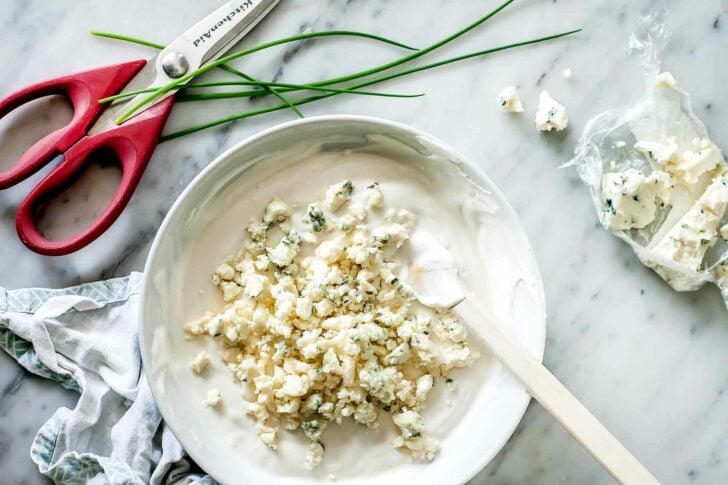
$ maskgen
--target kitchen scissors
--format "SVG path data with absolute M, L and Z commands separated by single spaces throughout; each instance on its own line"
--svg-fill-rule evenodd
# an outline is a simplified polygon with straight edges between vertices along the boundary
M 0 118 L 22 105 L 48 95 L 63 95 L 69 99 L 73 108 L 73 117 L 67 125 L 47 135 L 27 150 L 10 170 L 0 173 L 0 189 L 8 188 L 24 180 L 62 154 L 62 160 L 28 195 L 19 206 L 16 216 L 16 229 L 21 240 L 30 249 L 43 255 L 64 255 L 85 247 L 111 226 L 125 208 L 138 184 L 158 141 L 175 99 L 174 90 L 149 105 L 121 125 L 113 120 L 144 97 L 138 94 L 126 103 L 110 106 L 98 103 L 100 99 L 118 94 L 124 90 L 162 87 L 192 71 L 219 58 L 242 38 L 278 4 L 279 0 L 235 0 L 228 2 L 195 25 L 149 60 L 138 60 L 85 71 L 34 84 L 19 90 L 0 101 Z M 122 180 L 113 198 L 99 217 L 79 233 L 63 240 L 49 240 L 38 231 L 36 219 L 39 209 L 79 178 L 96 152 L 112 150 L 121 164 Z

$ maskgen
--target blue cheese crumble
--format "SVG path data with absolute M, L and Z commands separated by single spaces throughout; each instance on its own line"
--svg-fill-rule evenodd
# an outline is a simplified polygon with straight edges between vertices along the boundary
M 414 214 L 404 210 L 384 209 L 384 198 L 378 184 L 371 184 L 359 192 L 349 180 L 329 186 L 321 200 L 302 206 L 301 214 L 277 198 L 270 202 L 260 220 L 253 221 L 247 228 L 249 240 L 244 249 L 217 266 L 211 280 L 227 303 L 220 313 L 208 312 L 184 328 L 188 337 L 216 339 L 221 358 L 234 378 L 245 390 L 242 404 L 263 443 L 276 450 L 280 430 L 299 430 L 311 441 L 304 463 L 310 469 L 320 464 L 324 455 L 323 433 L 327 425 L 350 419 L 370 429 L 378 429 L 381 413 L 389 414 L 400 433 L 392 446 L 405 450 L 415 459 L 432 460 L 440 447 L 437 440 L 428 434 L 421 414 L 437 378 L 445 380 L 452 369 L 469 366 L 477 356 L 467 344 L 467 333 L 461 322 L 448 310 L 432 310 L 419 304 L 398 278 L 402 264 L 397 257 L 415 224 Z
M 548 92 L 544 90 L 540 93 L 538 109 L 535 116 L 535 123 L 538 130 L 546 132 L 551 131 L 562 131 L 568 127 L 568 116 L 565 107 L 552 98 Z
M 497 104 L 503 112 L 511 112 L 520 113 L 524 111 L 523 105 L 521 100 L 515 87 L 510 86 L 505 88 L 497 95 L 496 100 Z

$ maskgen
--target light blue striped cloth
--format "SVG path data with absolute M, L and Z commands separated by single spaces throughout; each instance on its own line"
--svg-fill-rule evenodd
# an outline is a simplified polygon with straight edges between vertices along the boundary
M 60 290 L 38 289 L 0 290 L 0 347 L 30 372 L 55 381 L 66 388 L 79 392 L 80 396 L 75 409 L 59 408 L 37 433 L 29 453 L 42 474 L 61 484 L 139 484 L 184 483 L 215 484 L 210 477 L 193 473 L 180 444 L 162 420 L 142 371 L 137 336 L 137 311 L 143 274 L 133 273 L 128 277 L 87 284 Z

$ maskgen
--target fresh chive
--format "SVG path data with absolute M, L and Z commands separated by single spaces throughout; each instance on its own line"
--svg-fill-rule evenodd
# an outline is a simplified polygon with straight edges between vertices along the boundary
M 376 35 L 352 31 L 332 31 L 328 32 L 320 32 L 305 34 L 296 37 L 313 38 L 334 35 L 341 35 L 363 37 L 406 49 L 416 51 L 417 49 L 402 43 Z M 119 34 L 97 31 L 91 31 L 92 35 L 120 40 L 159 49 L 164 49 L 163 45 L 149 41 Z M 303 114 L 288 99 L 284 97 L 275 89 L 266 85 L 263 90 L 266 92 L 274 95 L 280 99 L 299 116 L 303 118 Z M 233 68 L 222 63 L 217 66 L 238 76 L 251 81 L 256 81 L 253 78 Z M 285 43 L 286 39 L 281 39 L 279 43 Z M 269 47 L 274 45 L 278 45 L 278 43 L 270 43 Z M 287 40 L 290 42 L 300 39 Z M 117 119 L 117 123 L 122 122 Z
M 163 45 L 145 40 L 117 34 L 97 31 L 91 31 L 92 35 L 120 40 L 158 49 L 164 49 Z M 301 118 L 304 117 L 300 110 L 295 106 L 285 97 L 272 87 L 266 86 L 264 89 L 278 98 L 282 101 Z M 255 81 L 255 79 L 235 69 L 225 65 L 221 65 L 220 68 L 237 76 L 245 79 L 249 81 Z
M 187 90 L 211 87 L 236 86 L 271 86 L 292 89 L 308 90 L 344 94 L 352 94 L 383 97 L 402 98 L 411 98 L 424 96 L 424 93 L 416 94 L 409 94 L 387 93 L 341 88 L 336 88 L 311 85 L 260 81 L 229 81 L 196 83 L 192 83 L 185 85 L 183 94 L 178 97 L 177 101 L 194 101 L 210 99 L 222 99 L 230 97 L 241 97 L 239 96 L 222 96 L 228 93 L 185 94 Z M 148 88 L 144 89 L 134 90 L 100 99 L 98 102 L 103 104 L 149 92 L 153 92 L 156 88 Z
M 453 41 L 471 31 L 487 21 L 511 4 L 515 0 L 507 0 L 501 4 L 490 12 L 464 28 L 427 47 L 394 61 L 369 69 L 355 73 L 319 82 L 312 84 L 325 86 L 327 85 L 340 83 L 365 77 L 396 67 L 425 55 Z
M 190 79 L 221 65 L 244 56 L 276 46 L 292 42 L 314 38 L 334 36 L 340 36 L 363 37 L 410 50 L 417 50 L 409 46 L 383 37 L 361 32 L 353 31 L 338 30 L 334 31 L 315 32 L 300 34 L 261 44 L 257 46 L 237 52 L 219 59 L 183 76 L 180 78 L 166 85 L 159 88 L 148 96 L 136 104 L 124 113 L 115 121 L 118 124 L 122 123 L 134 114 L 137 110 L 168 92 L 176 89 Z
M 305 89 L 335 94 L 349 94 L 396 98 L 415 98 L 425 96 L 425 93 L 409 94 L 385 93 L 353 89 L 311 86 L 310 88 L 306 87 Z M 238 97 L 235 94 L 247 92 L 247 90 L 242 92 L 227 92 L 213 93 L 191 94 L 184 94 L 177 100 L 183 102 L 226 99 Z M 285 83 L 273 83 L 281 87 L 290 88 L 297 86 L 308 86 L 306 85 L 301 85 Z M 295 99 L 292 104 L 298 104 Z M 257 85 L 257 83 L 249 83 L 252 85 Z
M 457 62 L 519 47 L 540 43 L 581 32 L 581 28 L 561 33 L 529 40 L 505 45 L 447 59 L 427 65 L 417 67 L 372 79 L 350 87 L 349 89 L 358 89 L 393 79 Z M 275 105 L 268 107 L 241 113 L 198 125 L 162 136 L 160 141 L 166 141 L 226 123 L 284 109 L 286 105 Z M 334 96 L 340 93 L 328 93 L 321 95 L 313 96 L 293 101 L 297 105 L 305 104 Z
M 101 37 L 124 41 L 158 49 L 163 49 L 166 47 L 164 45 L 145 40 L 132 37 L 120 34 L 92 30 L 91 34 L 98 37 Z
M 167 93 L 178 88 L 178 87 L 194 77 L 204 73 L 218 66 L 260 50 L 284 43 L 309 38 L 310 34 L 302 34 L 290 37 L 266 43 L 225 56 L 175 80 L 168 84 L 159 88 L 148 96 L 141 100 L 125 112 L 115 122 L 122 123 L 134 114 L 137 110 Z M 414 52 L 397 60 L 366 70 L 313 84 L 320 85 L 329 85 L 365 77 L 400 65 L 420 57 L 439 48 L 474 29 L 491 18 L 513 2 L 515 0 L 506 0 L 500 6 L 466 27 L 423 49 Z M 317 34 L 324 34 L 323 31 Z
M 278 90 L 271 86 L 262 86 L 265 90 L 279 99 L 291 109 L 295 114 L 301 118 L 305 118 L 302 112 L 284 96 L 280 94 Z M 240 71 L 224 64 L 219 66 L 222 69 L 230 73 L 247 80 L 253 82 L 260 82 L 252 77 Z
M 363 32 L 351 31 L 326 31 L 318 32 L 308 33 L 306 38 L 312 38 L 338 35 L 355 36 L 362 37 L 405 49 L 413 51 L 417 51 L 419 49 L 391 39 Z M 137 44 L 154 48 L 161 50 L 165 48 L 165 45 L 146 40 L 120 34 L 94 30 L 90 33 L 95 36 L 114 39 Z

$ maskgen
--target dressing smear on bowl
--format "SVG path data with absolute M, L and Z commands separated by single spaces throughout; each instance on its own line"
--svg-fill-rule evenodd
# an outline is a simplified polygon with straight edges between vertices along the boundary
M 296 208 L 277 198 L 270 201 L 262 215 L 247 226 L 247 246 L 217 266 L 211 279 L 227 303 L 221 312 L 209 312 L 184 328 L 190 338 L 215 338 L 219 356 L 242 391 L 241 401 L 230 405 L 243 407 L 254 422 L 259 439 L 275 451 L 281 430 L 302 432 L 310 441 L 305 465 L 310 469 L 321 463 L 325 449 L 321 439 L 328 424 L 350 419 L 366 428 L 377 429 L 381 414 L 388 414 L 399 432 L 392 446 L 406 450 L 414 460 L 433 460 L 440 443 L 428 431 L 421 413 L 436 381 L 451 388 L 455 381 L 448 374 L 454 369 L 471 365 L 478 355 L 468 346 L 466 329 L 448 310 L 433 310 L 418 303 L 402 281 L 400 248 L 405 245 L 417 220 L 410 211 L 384 208 L 384 197 L 377 182 L 358 188 L 348 179 L 322 190 L 321 199 Z M 193 373 L 205 374 L 209 357 L 203 351 L 190 362 Z M 212 391 L 213 407 L 218 405 L 217 395 Z

